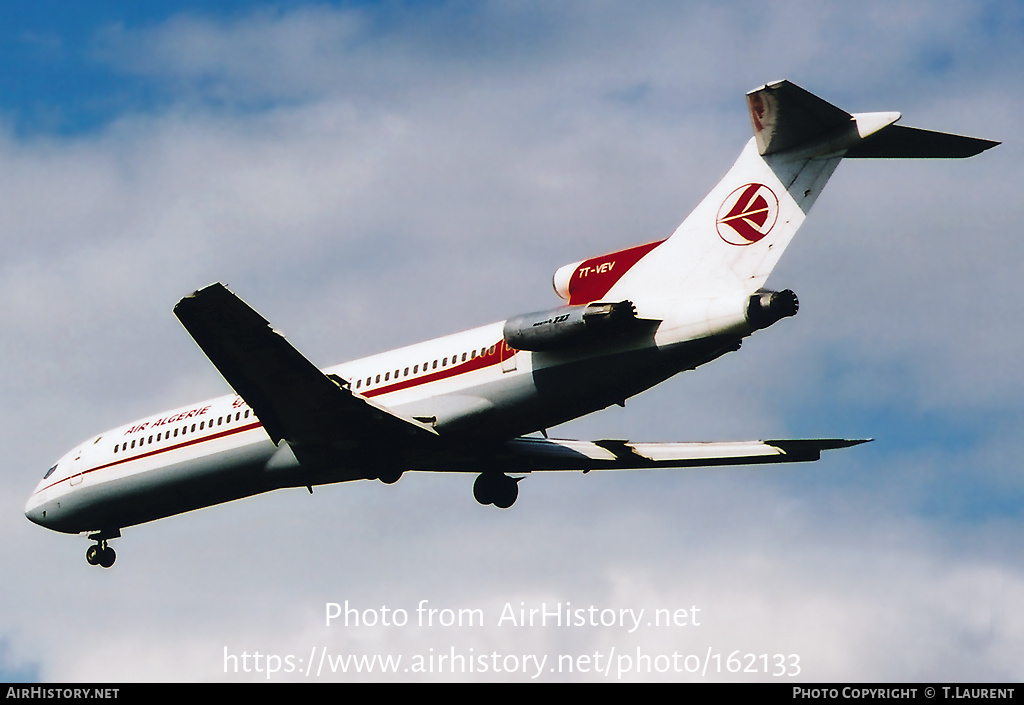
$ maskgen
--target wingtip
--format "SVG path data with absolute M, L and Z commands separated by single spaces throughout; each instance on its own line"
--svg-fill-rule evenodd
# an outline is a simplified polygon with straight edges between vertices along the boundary
M 867 439 L 826 439 L 822 441 L 822 449 L 838 449 L 851 447 L 871 442 L 875 439 L 869 438 Z
M 824 451 L 847 448 L 870 442 L 875 439 L 851 439 L 819 438 L 817 439 L 791 439 L 765 440 L 764 443 L 789 451 L 795 452 L 809 450 Z

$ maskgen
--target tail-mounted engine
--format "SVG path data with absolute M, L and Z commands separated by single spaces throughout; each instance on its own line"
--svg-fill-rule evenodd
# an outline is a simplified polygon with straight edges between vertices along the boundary
M 629 300 L 615 303 L 594 303 L 584 306 L 568 306 L 519 316 L 506 320 L 503 331 L 504 340 L 511 347 L 519 350 L 540 351 L 560 350 L 578 345 L 614 339 L 620 335 L 634 330 L 638 321 L 635 307 Z
M 785 317 L 795 316 L 798 311 L 799 303 L 796 294 L 791 290 L 786 289 L 780 292 L 774 292 L 762 290 L 750 297 L 747 307 L 746 315 L 747 323 L 756 330 L 766 328 Z

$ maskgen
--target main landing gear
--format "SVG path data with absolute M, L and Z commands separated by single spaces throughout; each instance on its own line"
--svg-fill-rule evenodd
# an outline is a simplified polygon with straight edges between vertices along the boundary
M 110 568 L 114 563 L 116 559 L 116 554 L 113 548 L 108 546 L 106 540 L 102 540 L 87 549 L 86 556 L 87 562 L 91 565 L 99 565 L 105 568 Z
M 401 468 L 395 467 L 386 467 L 378 472 L 378 478 L 382 483 L 389 484 L 394 484 L 402 477 L 404 472 Z
M 504 509 L 511 507 L 515 502 L 518 496 L 518 482 L 523 478 L 514 478 L 502 473 L 481 473 L 475 481 L 473 490 L 475 499 L 481 504 L 485 505 L 492 504 L 497 507 Z

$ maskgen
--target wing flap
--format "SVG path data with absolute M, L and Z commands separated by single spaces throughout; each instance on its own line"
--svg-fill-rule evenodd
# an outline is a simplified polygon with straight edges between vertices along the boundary
M 397 439 L 437 437 L 431 426 L 398 415 L 349 389 L 347 382 L 335 376 L 325 374 L 299 352 L 259 314 L 218 282 L 184 298 L 175 306 L 174 313 L 228 383 L 253 410 L 274 442 L 285 439 L 294 445 L 332 446 L 338 448 L 352 448 L 374 442 L 393 442 Z
M 532 471 L 583 470 L 618 470 L 802 462 L 819 460 L 822 451 L 849 447 L 867 442 L 871 439 L 800 439 L 753 441 L 720 442 L 633 443 L 623 440 L 582 441 L 523 437 L 512 440 L 505 445 L 521 459 L 528 463 Z

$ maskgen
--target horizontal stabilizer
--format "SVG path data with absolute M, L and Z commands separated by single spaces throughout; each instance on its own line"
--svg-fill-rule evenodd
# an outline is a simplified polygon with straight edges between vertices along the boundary
M 1000 144 L 1000 142 L 896 125 L 892 125 L 866 138 L 845 153 L 846 158 L 968 158 Z
M 850 114 L 788 81 L 784 80 L 768 84 L 748 93 L 747 98 L 759 154 L 765 156 L 796 149 L 812 148 L 812 153 L 821 155 L 846 152 L 843 156 L 854 158 L 967 158 L 995 146 L 1000 142 L 894 125 L 901 115 L 895 112 Z

